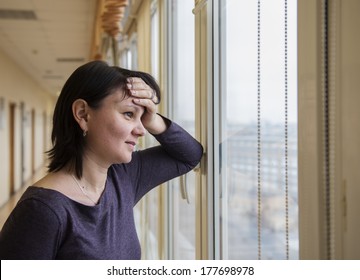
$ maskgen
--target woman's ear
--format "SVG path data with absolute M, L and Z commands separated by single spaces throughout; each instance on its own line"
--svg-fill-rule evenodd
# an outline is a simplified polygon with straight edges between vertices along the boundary
M 73 115 L 75 119 L 79 125 L 81 129 L 85 132 L 89 131 L 88 130 L 88 105 L 86 101 L 82 99 L 78 99 L 74 101 L 72 105 L 72 109 Z

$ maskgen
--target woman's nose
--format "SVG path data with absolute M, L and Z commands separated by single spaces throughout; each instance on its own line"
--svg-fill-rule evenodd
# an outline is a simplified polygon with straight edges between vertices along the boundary
M 143 125 L 141 121 L 138 121 L 138 122 L 135 128 L 134 129 L 134 133 L 138 136 L 144 136 L 146 132 L 146 130 Z

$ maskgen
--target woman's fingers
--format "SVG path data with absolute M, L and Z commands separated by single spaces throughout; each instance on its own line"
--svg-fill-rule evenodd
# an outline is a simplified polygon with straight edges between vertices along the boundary
M 156 92 L 149 86 L 140 78 L 132 77 L 128 79 L 127 86 L 133 98 L 134 103 L 145 108 L 145 113 L 142 117 L 143 122 L 147 124 L 152 122 L 157 112 L 157 107 L 155 102 L 156 96 Z
M 127 82 L 127 87 L 130 91 L 132 95 L 133 96 L 139 98 L 146 98 L 152 100 L 153 103 L 157 104 L 157 99 L 155 90 L 153 89 L 149 86 L 140 78 L 134 77 L 132 77 L 127 79 L 128 83 Z
M 157 108 L 153 101 L 149 99 L 142 99 L 134 98 L 133 101 L 136 104 L 140 106 L 142 106 L 146 108 L 146 112 L 151 114 L 155 114 L 157 112 Z
M 157 134 L 161 133 L 167 129 L 166 125 L 162 117 L 157 114 L 157 104 L 160 102 L 157 96 L 156 91 L 149 86 L 140 78 L 134 77 L 130 77 L 132 78 L 128 78 L 128 82 L 127 86 L 133 98 L 133 103 L 145 108 L 144 114 L 141 116 L 141 120 L 144 126 L 149 132 L 153 134 Z

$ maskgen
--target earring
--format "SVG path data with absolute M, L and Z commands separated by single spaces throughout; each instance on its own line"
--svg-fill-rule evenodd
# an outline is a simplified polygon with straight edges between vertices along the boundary
M 87 134 L 87 131 L 84 130 L 83 132 L 83 136 L 84 138 Z

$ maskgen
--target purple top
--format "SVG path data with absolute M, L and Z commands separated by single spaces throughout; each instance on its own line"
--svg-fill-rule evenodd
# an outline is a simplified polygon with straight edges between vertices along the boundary
M 188 172 L 198 164 L 202 155 L 202 147 L 195 139 L 172 121 L 164 133 L 155 136 L 161 145 L 133 153 L 132 161 L 127 164 L 114 164 L 109 169 L 104 191 L 97 206 L 86 206 L 72 200 L 59 192 L 53 190 L 32 186 L 27 189 L 6 222 L 0 234 L 0 259 L 127 259 L 141 259 L 141 250 L 135 227 L 133 212 L 134 205 L 148 192 L 157 185 Z

